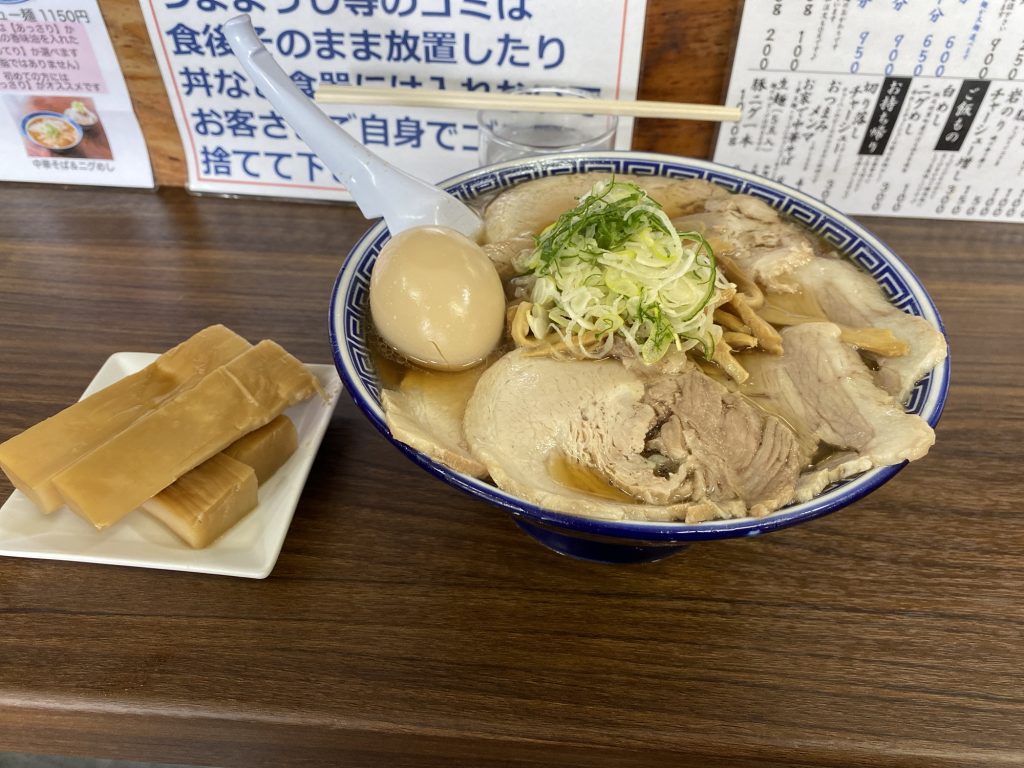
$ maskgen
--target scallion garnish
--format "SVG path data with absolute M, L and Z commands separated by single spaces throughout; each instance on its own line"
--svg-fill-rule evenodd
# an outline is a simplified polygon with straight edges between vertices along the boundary
M 711 311 L 705 311 L 719 281 L 714 256 L 708 242 L 697 232 L 678 232 L 659 204 L 635 184 L 612 181 L 598 183 L 578 204 L 540 234 L 535 251 L 524 266 L 534 275 L 530 328 L 541 339 L 553 330 L 571 347 L 588 354 L 582 345 L 572 343 L 588 334 L 605 340 L 596 356 L 608 353 L 613 334 L 619 334 L 646 365 L 659 361 L 673 346 L 681 352 L 699 345 L 709 359 L 714 347 Z

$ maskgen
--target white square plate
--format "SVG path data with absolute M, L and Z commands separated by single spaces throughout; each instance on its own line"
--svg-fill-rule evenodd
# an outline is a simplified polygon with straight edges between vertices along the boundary
M 297 503 L 342 387 L 333 365 L 308 365 L 308 369 L 318 378 L 327 396 L 326 402 L 317 395 L 285 412 L 294 423 L 298 433 L 298 449 L 286 463 L 258 489 L 258 507 L 206 549 L 193 550 L 149 515 L 137 511 L 101 532 L 65 507 L 45 516 L 17 489 L 0 509 L 0 555 L 100 563 L 259 578 L 268 576 L 276 563 Z M 83 394 L 83 398 L 139 370 L 157 358 L 157 354 L 122 352 L 110 356 Z

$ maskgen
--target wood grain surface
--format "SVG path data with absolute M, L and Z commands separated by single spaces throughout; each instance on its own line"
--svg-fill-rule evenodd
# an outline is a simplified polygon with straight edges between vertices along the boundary
M 648 0 L 638 98 L 655 100 L 717 104 L 723 103 L 742 0 Z M 98 0 L 107 25 L 149 148 L 157 185 L 184 186 L 186 179 L 185 159 L 168 97 L 137 0 Z M 717 124 L 703 122 L 645 119 L 636 121 L 633 149 L 709 158 Z
M 951 768 L 1024 765 L 1024 575 L 1020 444 L 1024 441 L 1024 302 L 1024 226 L 877 219 L 867 222 L 925 281 L 945 318 L 952 346 L 953 386 L 933 451 L 872 495 L 834 515 L 761 538 L 702 544 L 660 563 L 637 567 L 599 566 L 555 556 L 521 533 L 504 513 L 451 489 L 400 456 L 344 396 L 327 431 L 276 568 L 266 581 L 0 557 L 0 749 L 230 766 L 618 766 Z M 163 350 L 201 326 L 221 321 L 252 339 L 272 337 L 308 362 L 330 363 L 326 326 L 330 289 L 344 254 L 366 225 L 352 207 L 190 197 L 176 189 L 153 194 L 7 186 L 0 195 L 0 441 L 73 402 L 111 352 Z M 12 489 L 0 476 L 0 499 Z

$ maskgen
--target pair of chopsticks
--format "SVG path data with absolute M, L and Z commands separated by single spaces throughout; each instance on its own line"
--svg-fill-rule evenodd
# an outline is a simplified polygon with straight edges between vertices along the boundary
M 647 101 L 621 101 L 608 99 L 436 90 L 419 90 L 322 84 L 316 90 L 315 101 L 320 104 L 376 105 L 479 110 L 494 110 L 588 114 L 603 114 L 628 116 L 722 122 L 740 120 L 741 109 L 727 106 Z

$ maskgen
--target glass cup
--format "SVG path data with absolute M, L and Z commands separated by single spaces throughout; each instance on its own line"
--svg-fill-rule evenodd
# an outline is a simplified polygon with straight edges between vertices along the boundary
M 493 110 L 483 110 L 477 113 L 480 132 L 479 155 L 481 163 L 485 165 L 524 157 L 570 151 L 609 149 L 613 148 L 618 118 L 612 115 Z M 569 99 L 586 99 L 592 96 L 583 90 L 559 87 L 532 87 L 515 90 L 513 94 L 563 97 Z

